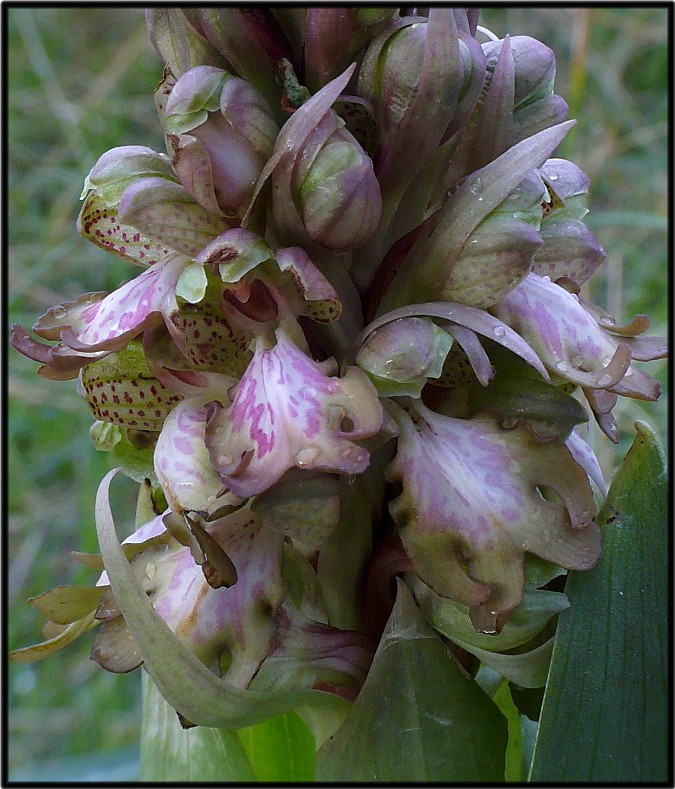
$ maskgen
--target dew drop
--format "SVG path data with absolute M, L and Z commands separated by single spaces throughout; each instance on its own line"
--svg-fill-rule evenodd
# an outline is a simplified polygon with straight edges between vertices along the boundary
M 599 386 L 606 386 L 611 383 L 612 379 L 611 375 L 607 374 L 603 374 L 598 380 L 598 381 Z
M 58 319 L 65 317 L 67 313 L 67 309 L 62 306 L 58 306 L 53 309 L 53 316 Z
M 506 333 L 506 331 L 504 327 L 500 325 L 495 325 L 493 328 L 493 332 L 495 336 L 500 337 L 504 337 Z
M 470 185 L 469 190 L 472 194 L 476 195 L 481 191 L 482 187 L 482 182 L 480 178 L 476 178 L 474 182 Z
M 547 282 L 551 282 L 551 277 L 547 275 L 546 275 L 542 277 L 543 281 Z
M 477 198 L 477 202 L 482 202 L 484 198 L 481 196 Z
M 573 356 L 572 361 L 575 368 L 580 368 L 584 361 L 582 356 L 578 354 L 577 354 Z
M 343 450 L 342 449 L 341 456 L 346 459 L 349 458 L 353 455 L 353 451 L 351 448 L 347 448 Z
M 298 452 L 295 458 L 296 464 L 300 466 L 308 465 L 314 462 L 319 456 L 319 449 L 316 447 L 308 447 Z
M 148 579 L 152 580 L 155 576 L 157 572 L 157 565 L 155 561 L 151 561 L 146 564 L 145 569 L 145 573 Z
M 556 367 L 560 372 L 564 372 L 568 371 L 569 367 L 568 363 L 564 360 L 557 363 Z
M 633 369 L 630 367 L 626 370 L 625 377 L 631 377 L 633 374 Z
M 233 461 L 233 457 L 229 454 L 223 454 L 218 457 L 218 466 L 227 466 L 231 465 Z

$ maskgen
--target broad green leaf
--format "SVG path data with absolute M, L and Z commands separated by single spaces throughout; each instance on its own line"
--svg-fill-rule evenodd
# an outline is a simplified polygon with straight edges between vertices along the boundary
M 595 782 L 667 782 L 669 774 L 669 746 L 668 705 L 670 694 L 668 660 L 669 584 L 668 566 L 667 481 L 664 456 L 653 431 L 644 422 L 636 422 L 637 436 L 613 482 L 606 502 L 598 516 L 604 539 L 603 553 L 594 569 L 584 573 L 570 573 L 565 590 L 572 607 L 561 615 L 541 714 L 530 779 L 534 781 Z
M 256 777 L 245 750 L 235 732 L 222 729 L 199 727 L 183 729 L 175 711 L 164 699 L 149 676 L 143 672 L 143 702 L 141 740 L 141 781 L 216 782 L 236 782 L 255 781 Z
M 255 726 L 240 729 L 235 732 L 251 764 L 257 780 L 263 782 L 308 782 L 314 780 L 315 766 L 315 742 L 312 734 L 299 717 L 294 712 L 265 721 Z
M 383 634 L 370 672 L 360 694 L 342 727 L 319 750 L 317 756 L 317 779 L 321 781 L 394 781 L 408 783 L 424 781 L 474 781 L 491 782 L 503 780 L 507 730 L 506 721 L 494 703 L 462 669 L 434 631 L 428 626 L 406 586 L 399 580 L 397 599 Z
M 107 587 L 85 587 L 59 586 L 36 597 L 31 598 L 27 601 L 36 608 L 46 617 L 57 624 L 69 624 L 78 621 L 94 611 Z

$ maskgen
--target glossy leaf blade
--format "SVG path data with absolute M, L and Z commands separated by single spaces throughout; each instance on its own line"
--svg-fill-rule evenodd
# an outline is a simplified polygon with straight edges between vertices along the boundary
M 263 782 L 308 782 L 314 780 L 315 768 L 315 741 L 310 731 L 295 712 L 267 720 L 255 726 L 239 729 L 236 734 L 253 767 L 256 780 Z
M 425 781 L 503 781 L 507 732 L 506 721 L 496 706 L 474 681 L 464 673 L 435 632 L 428 626 L 407 588 L 399 581 L 397 600 L 384 632 L 370 672 L 359 696 L 342 727 L 320 749 L 317 755 L 317 779 L 321 781 L 394 781 L 406 783 Z
M 164 699 L 149 676 L 143 673 L 143 715 L 141 747 L 141 781 L 182 782 L 246 782 L 255 781 L 256 777 L 245 750 L 235 732 L 222 729 L 198 727 L 183 730 L 176 713 Z
M 655 781 L 670 783 L 668 704 L 670 696 L 668 661 L 668 573 L 667 482 L 664 457 L 654 433 L 644 422 L 635 423 L 638 434 L 614 480 L 598 519 L 604 538 L 603 554 L 594 569 L 586 573 L 571 573 L 565 591 L 572 607 L 561 614 L 540 721 L 530 777 L 532 781 L 633 783 Z

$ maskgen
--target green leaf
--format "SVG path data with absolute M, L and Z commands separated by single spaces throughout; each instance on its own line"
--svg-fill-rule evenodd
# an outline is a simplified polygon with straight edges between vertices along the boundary
M 669 770 L 668 702 L 670 697 L 668 661 L 669 579 L 668 570 L 667 481 L 664 456 L 653 431 L 644 422 L 636 422 L 637 436 L 615 478 L 598 519 L 604 538 L 603 552 L 594 570 L 584 573 L 570 573 L 565 590 L 572 607 L 561 615 L 541 714 L 530 779 L 534 781 L 595 782 L 668 782 Z
M 220 781 L 238 782 L 255 781 L 256 777 L 246 752 L 235 732 L 222 729 L 199 727 L 183 729 L 175 711 L 164 699 L 149 676 L 144 671 L 143 680 L 143 704 L 141 738 L 141 781 L 211 782 Z
M 509 782 L 521 782 L 523 769 L 523 739 L 520 714 L 512 699 L 508 683 L 504 680 L 494 697 L 494 701 L 507 719 L 508 729 L 508 743 L 506 749 L 505 780 Z
M 253 767 L 256 780 L 263 782 L 290 782 L 313 781 L 315 770 L 315 741 L 310 731 L 294 712 L 265 721 L 255 726 L 239 729 L 236 733 Z
M 426 781 L 503 781 L 507 730 L 506 721 L 494 703 L 462 669 L 434 631 L 428 626 L 406 586 L 399 580 L 397 599 L 380 642 L 372 667 L 360 694 L 342 727 L 320 749 L 317 755 L 317 779 L 321 781 L 393 781 L 407 783 Z

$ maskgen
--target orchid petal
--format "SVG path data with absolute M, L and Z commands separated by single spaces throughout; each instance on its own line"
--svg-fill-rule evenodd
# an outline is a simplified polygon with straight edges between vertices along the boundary
M 195 201 L 182 185 L 163 178 L 150 177 L 139 179 L 126 189 L 121 198 L 118 215 L 120 221 L 133 226 L 152 239 L 159 240 L 178 251 L 191 256 L 196 255 L 207 243 L 233 225 L 234 221 L 218 213 L 209 211 Z
M 398 406 L 391 409 L 400 431 L 397 456 L 388 470 L 389 479 L 402 479 L 404 492 L 389 505 L 403 542 L 418 576 L 438 593 L 469 606 L 475 628 L 487 632 L 498 632 L 511 610 L 520 603 L 523 585 L 523 563 L 525 550 L 569 568 L 586 569 L 594 565 L 600 550 L 600 532 L 592 521 L 595 506 L 586 475 L 560 441 L 539 442 L 522 425 L 508 431 L 500 429 L 494 418 L 484 415 L 468 420 L 439 416 L 418 402 L 412 409 L 414 420 Z M 538 492 L 539 487 L 553 489 L 561 501 L 545 501 Z
M 548 369 L 565 379 L 586 388 L 611 388 L 625 376 L 631 361 L 629 346 L 619 342 L 600 327 L 592 316 L 580 303 L 579 298 L 547 279 L 532 273 L 499 304 L 492 308 L 494 315 L 515 330 L 538 354 Z
M 373 386 L 358 368 L 349 369 L 343 379 L 329 377 L 330 361 L 319 365 L 301 352 L 279 328 L 275 347 L 268 349 L 259 343 L 251 363 L 239 384 L 230 407 L 214 403 L 207 423 L 206 440 L 212 462 L 224 482 L 236 495 L 249 496 L 262 492 L 279 479 L 289 468 L 322 469 L 350 474 L 361 473 L 368 465 L 369 453 L 353 442 L 376 434 L 382 423 L 382 410 Z
M 166 419 L 156 446 L 154 456 L 155 471 L 173 512 L 181 513 L 185 511 L 210 512 L 232 501 L 232 496 L 220 497 L 223 485 L 218 475 L 211 464 L 205 443 L 206 414 L 205 403 L 213 398 L 213 392 L 190 397 L 175 407 Z

